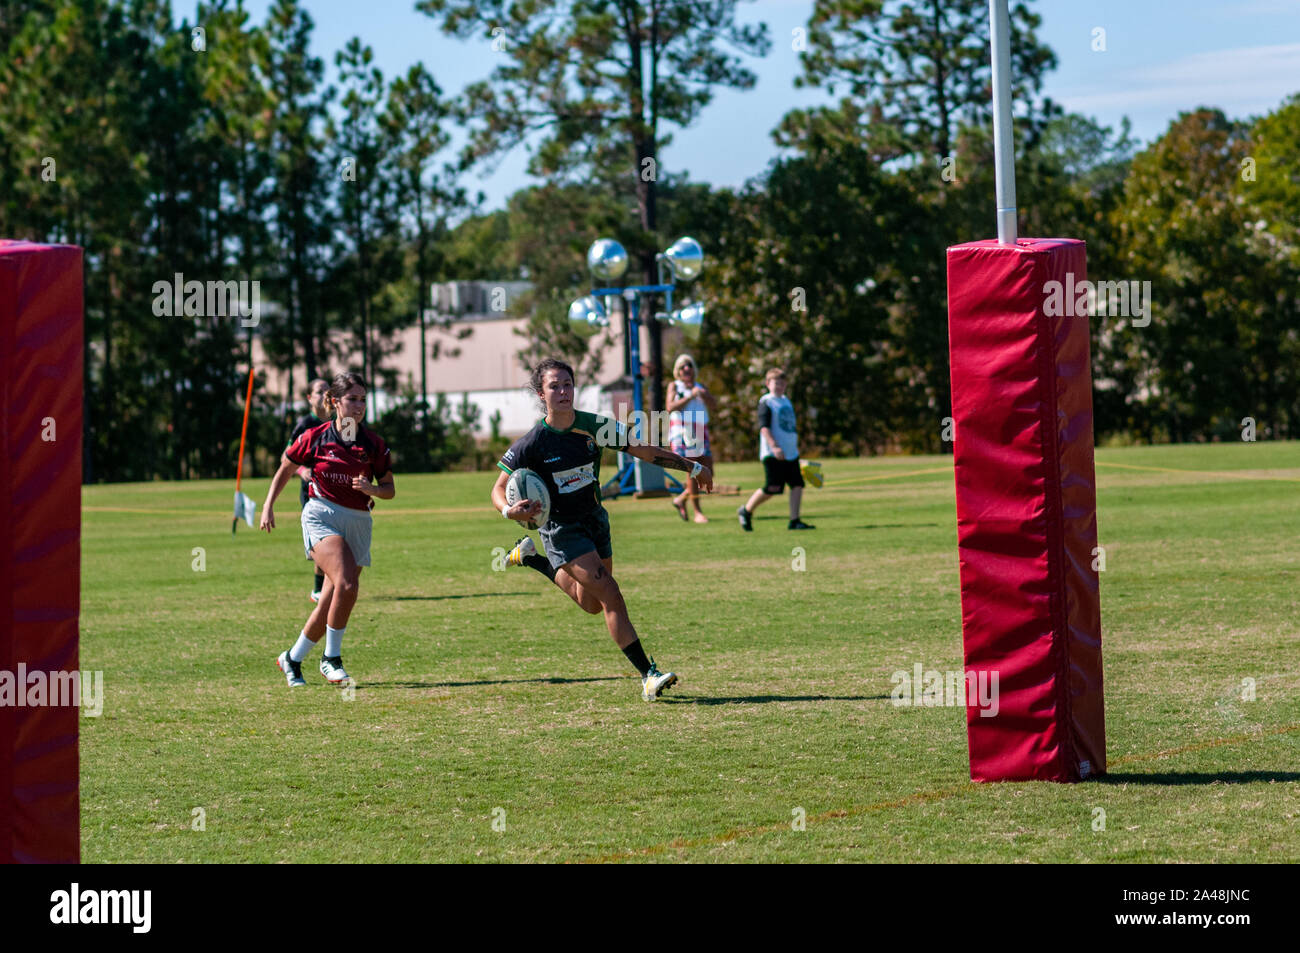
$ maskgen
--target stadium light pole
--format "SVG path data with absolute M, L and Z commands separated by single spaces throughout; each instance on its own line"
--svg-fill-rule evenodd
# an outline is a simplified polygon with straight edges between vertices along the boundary
M 633 390 L 634 435 L 643 440 L 648 436 L 639 429 L 645 425 L 643 382 L 640 363 L 640 336 L 642 299 L 647 295 L 664 294 L 665 312 L 651 313 L 650 321 L 663 320 L 670 325 L 681 327 L 688 338 L 694 341 L 700 332 L 705 311 L 703 304 L 692 303 L 677 310 L 672 309 L 677 281 L 688 282 L 699 276 L 704 260 L 702 248 L 695 239 L 686 235 L 656 255 L 658 285 L 613 286 L 626 272 L 628 257 L 625 248 L 615 239 L 599 238 L 588 249 L 587 262 L 593 278 L 605 285 L 592 288 L 590 295 L 572 302 L 569 311 L 570 324 L 584 336 L 609 325 L 610 300 L 617 297 L 624 300 L 625 328 L 625 354 Z M 619 473 L 601 488 L 611 496 L 629 492 L 645 495 L 657 495 L 682 490 L 681 484 L 659 467 L 620 453 Z

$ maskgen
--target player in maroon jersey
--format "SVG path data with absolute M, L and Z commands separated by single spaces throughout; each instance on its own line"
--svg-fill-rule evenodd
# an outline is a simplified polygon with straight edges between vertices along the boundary
M 320 668 L 326 680 L 337 685 L 349 679 L 341 660 L 341 642 L 357 595 L 361 568 L 370 565 L 371 514 L 374 498 L 390 500 L 395 494 L 390 452 L 382 439 L 362 424 L 365 412 L 366 388 L 360 375 L 349 373 L 336 376 L 327 394 L 335 412 L 334 419 L 302 433 L 284 452 L 262 510 L 261 528 L 269 532 L 275 527 L 273 503 L 299 466 L 311 469 L 310 498 L 301 515 L 305 552 L 327 577 L 320 598 L 294 645 L 276 659 L 290 687 L 305 685 L 300 665 L 324 634 L 326 644 Z

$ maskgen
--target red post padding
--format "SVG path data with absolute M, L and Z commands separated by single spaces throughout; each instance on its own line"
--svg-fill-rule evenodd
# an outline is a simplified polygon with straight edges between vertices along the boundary
M 21 672 L 76 672 L 79 668 L 78 641 L 82 443 L 83 321 L 82 250 L 77 247 L 0 241 L 0 506 L 0 650 L 0 669 L 15 678 Z M 78 708 L 72 705 L 54 706 L 47 692 L 44 705 L 0 704 L 0 862 L 77 862 L 79 858 Z
M 1049 283 L 1073 274 L 1072 288 L 1086 279 L 1085 243 L 1064 239 L 1022 239 L 1013 246 L 986 240 L 950 247 L 947 252 L 951 373 L 958 536 L 965 664 L 969 680 L 997 676 L 997 707 L 967 704 L 970 775 L 975 781 L 1030 780 L 1076 781 L 1106 771 L 1098 574 L 1093 568 L 1097 535 L 1088 311 L 1048 303 Z

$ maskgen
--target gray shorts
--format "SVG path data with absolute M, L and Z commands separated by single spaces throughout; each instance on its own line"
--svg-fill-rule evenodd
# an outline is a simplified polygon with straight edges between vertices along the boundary
M 557 569 L 589 552 L 595 551 L 601 559 L 612 558 L 612 543 L 608 515 L 602 507 L 576 521 L 566 522 L 549 521 L 539 530 L 551 567 Z
M 310 560 L 312 547 L 328 536 L 342 536 L 349 546 L 358 566 L 369 566 L 372 518 L 368 511 L 356 510 L 314 497 L 304 507 L 301 514 L 301 521 L 306 557 Z

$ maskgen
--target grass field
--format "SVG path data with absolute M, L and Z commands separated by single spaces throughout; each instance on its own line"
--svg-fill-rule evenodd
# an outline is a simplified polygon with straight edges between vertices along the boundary
M 971 784 L 968 779 L 963 708 L 893 706 L 891 672 L 962 667 L 951 458 L 925 457 L 825 461 L 826 487 L 807 491 L 804 514 L 817 531 L 789 533 L 783 499 L 760 509 L 752 535 L 738 529 L 735 496 L 706 499 L 710 526 L 683 525 L 664 500 L 611 502 L 616 571 L 643 642 L 683 682 L 659 704 L 643 704 L 634 674 L 603 628 L 530 569 L 492 571 L 493 550 L 518 536 L 486 502 L 492 474 L 397 476 L 397 499 L 377 506 L 373 553 L 343 650 L 357 686 L 350 698 L 318 675 L 319 648 L 304 667 L 309 687 L 290 692 L 274 663 L 309 613 L 310 565 L 302 558 L 295 481 L 280 502 L 276 533 L 229 532 L 231 483 L 88 486 L 84 493 L 81 669 L 105 672 L 104 714 L 81 719 L 83 857 L 87 862 L 454 861 L 1034 861 L 1067 862 L 1300 861 L 1300 443 L 1099 450 L 1099 527 L 1108 562 L 1101 582 L 1110 776 L 1088 784 Z M 720 466 L 720 481 L 755 487 L 758 464 Z M 806 548 L 806 570 L 795 571 L 793 546 Z M 1243 678 L 1255 679 L 1256 699 L 1242 700 Z M 194 571 L 194 547 L 203 547 L 206 571 Z M 205 830 L 192 830 L 193 809 L 203 808 Z M 261 503 L 265 479 L 244 487 Z

